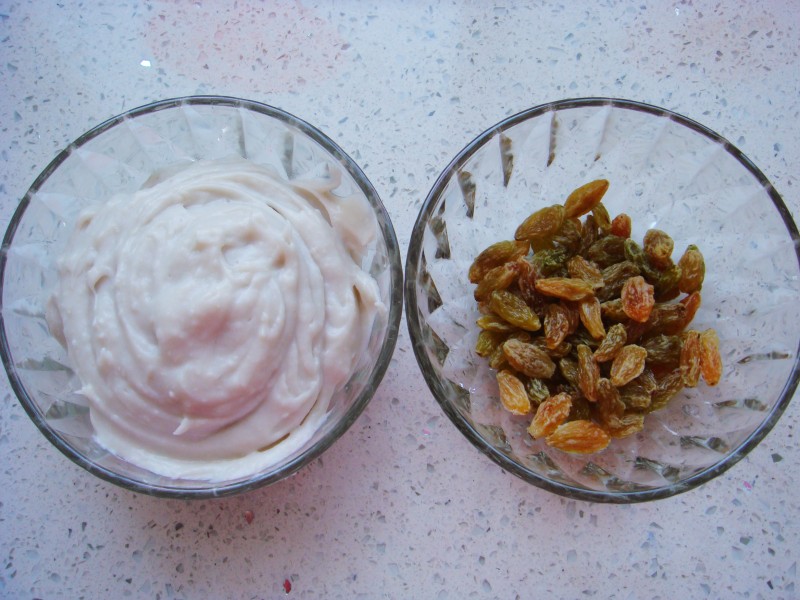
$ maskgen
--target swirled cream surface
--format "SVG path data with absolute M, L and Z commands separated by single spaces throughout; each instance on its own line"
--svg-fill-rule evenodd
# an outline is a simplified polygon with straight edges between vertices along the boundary
M 133 195 L 113 197 L 108 203 L 83 211 L 59 264 L 59 284 L 50 303 L 48 319 L 53 333 L 63 341 L 89 402 L 91 419 L 99 442 L 111 452 L 161 475 L 214 481 L 253 474 L 284 457 L 306 442 L 323 420 L 331 395 L 347 381 L 366 347 L 375 317 L 384 311 L 376 281 L 359 267 L 378 231 L 372 208 L 361 198 L 337 198 L 330 192 L 337 182 L 288 183 L 266 168 L 240 158 L 199 162 L 150 183 Z

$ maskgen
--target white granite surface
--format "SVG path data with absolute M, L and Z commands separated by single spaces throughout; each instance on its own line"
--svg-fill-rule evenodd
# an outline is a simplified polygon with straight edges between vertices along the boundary
M 232 499 L 187 502 L 156 499 L 124 491 L 89 475 L 52 448 L 28 419 L 3 378 L 0 395 L 0 597 L 15 598 L 674 598 L 797 598 L 800 519 L 798 492 L 800 403 L 793 403 L 773 431 L 751 454 L 718 479 L 675 498 L 630 507 L 563 500 L 505 473 L 471 446 L 443 415 L 418 372 L 404 322 L 394 358 L 376 397 L 350 431 L 321 458 L 287 481 Z M 734 1 L 418 2 L 205 1 L 139 2 L 1 2 L 0 7 L 0 226 L 3 230 L 28 186 L 58 151 L 85 130 L 120 112 L 159 99 L 191 94 L 236 95 L 276 105 L 320 127 L 358 161 L 383 198 L 405 253 L 416 212 L 439 172 L 462 146 L 491 124 L 526 107 L 565 97 L 612 95 L 657 104 L 699 120 L 735 143 L 766 173 L 795 215 L 800 214 L 797 169 L 800 164 L 800 10 L 793 0 Z

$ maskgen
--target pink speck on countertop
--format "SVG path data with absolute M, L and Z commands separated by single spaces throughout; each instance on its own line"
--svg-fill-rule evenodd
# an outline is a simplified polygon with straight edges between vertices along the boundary
M 289 579 L 285 579 L 283 583 L 283 586 L 286 594 L 290 594 L 292 587 L 291 582 Z
M 743 484 L 745 488 L 749 491 L 751 491 L 753 488 L 752 484 L 750 482 L 746 481 L 744 481 Z
M 428 428 L 423 428 L 422 431 L 423 434 L 426 435 L 426 436 L 431 434 L 430 430 L 426 429 Z
M 252 511 L 248 510 L 244 512 L 244 517 L 247 523 L 250 524 L 254 519 L 254 514 Z

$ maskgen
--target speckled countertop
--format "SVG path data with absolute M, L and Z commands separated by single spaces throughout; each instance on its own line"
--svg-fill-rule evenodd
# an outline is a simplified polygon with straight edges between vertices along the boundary
M 0 598 L 535 598 L 798 598 L 800 503 L 798 496 L 800 403 L 794 402 L 766 440 L 726 474 L 700 488 L 657 503 L 616 506 L 569 501 L 533 487 L 504 472 L 473 448 L 443 415 L 418 372 L 404 323 L 393 361 L 375 398 L 354 426 L 324 456 L 288 480 L 239 497 L 188 503 L 132 494 L 88 475 L 51 447 L 26 416 L 3 378 L 0 394 Z M 559 98 L 598 95 L 626 97 L 663 106 L 699 120 L 735 143 L 766 173 L 796 216 L 800 133 L 800 11 L 794 1 L 701 1 L 505 2 L 265 2 L 0 2 L 0 225 L 3 229 L 34 176 L 72 139 L 110 116 L 157 99 L 193 94 L 237 95 L 276 105 L 317 125 L 358 161 L 379 192 L 393 220 L 404 256 L 417 210 L 439 172 L 462 146 L 492 123 L 527 107 Z

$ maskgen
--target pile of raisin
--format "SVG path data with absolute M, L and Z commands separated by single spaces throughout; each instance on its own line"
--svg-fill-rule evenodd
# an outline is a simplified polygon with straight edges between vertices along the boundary
M 480 253 L 469 269 L 469 281 L 476 285 L 474 295 L 482 315 L 476 322 L 481 329 L 475 350 L 496 370 L 501 404 L 517 416 L 535 413 L 527 432 L 534 438 L 544 438 L 548 445 L 570 453 L 589 454 L 605 449 L 613 438 L 625 437 L 641 431 L 647 413 L 662 409 L 684 387 L 697 387 L 701 376 L 709 386 L 718 384 L 722 371 L 718 337 L 712 328 L 701 332 L 687 329 L 700 305 L 705 269 L 704 257 L 695 245 L 689 245 L 677 263 L 672 260 L 673 239 L 658 229 L 648 229 L 641 245 L 631 238 L 631 218 L 623 213 L 612 219 L 601 201 L 609 186 L 608 180 L 595 180 L 574 190 L 563 203 L 538 209 L 518 226 L 513 240 L 497 242 Z

